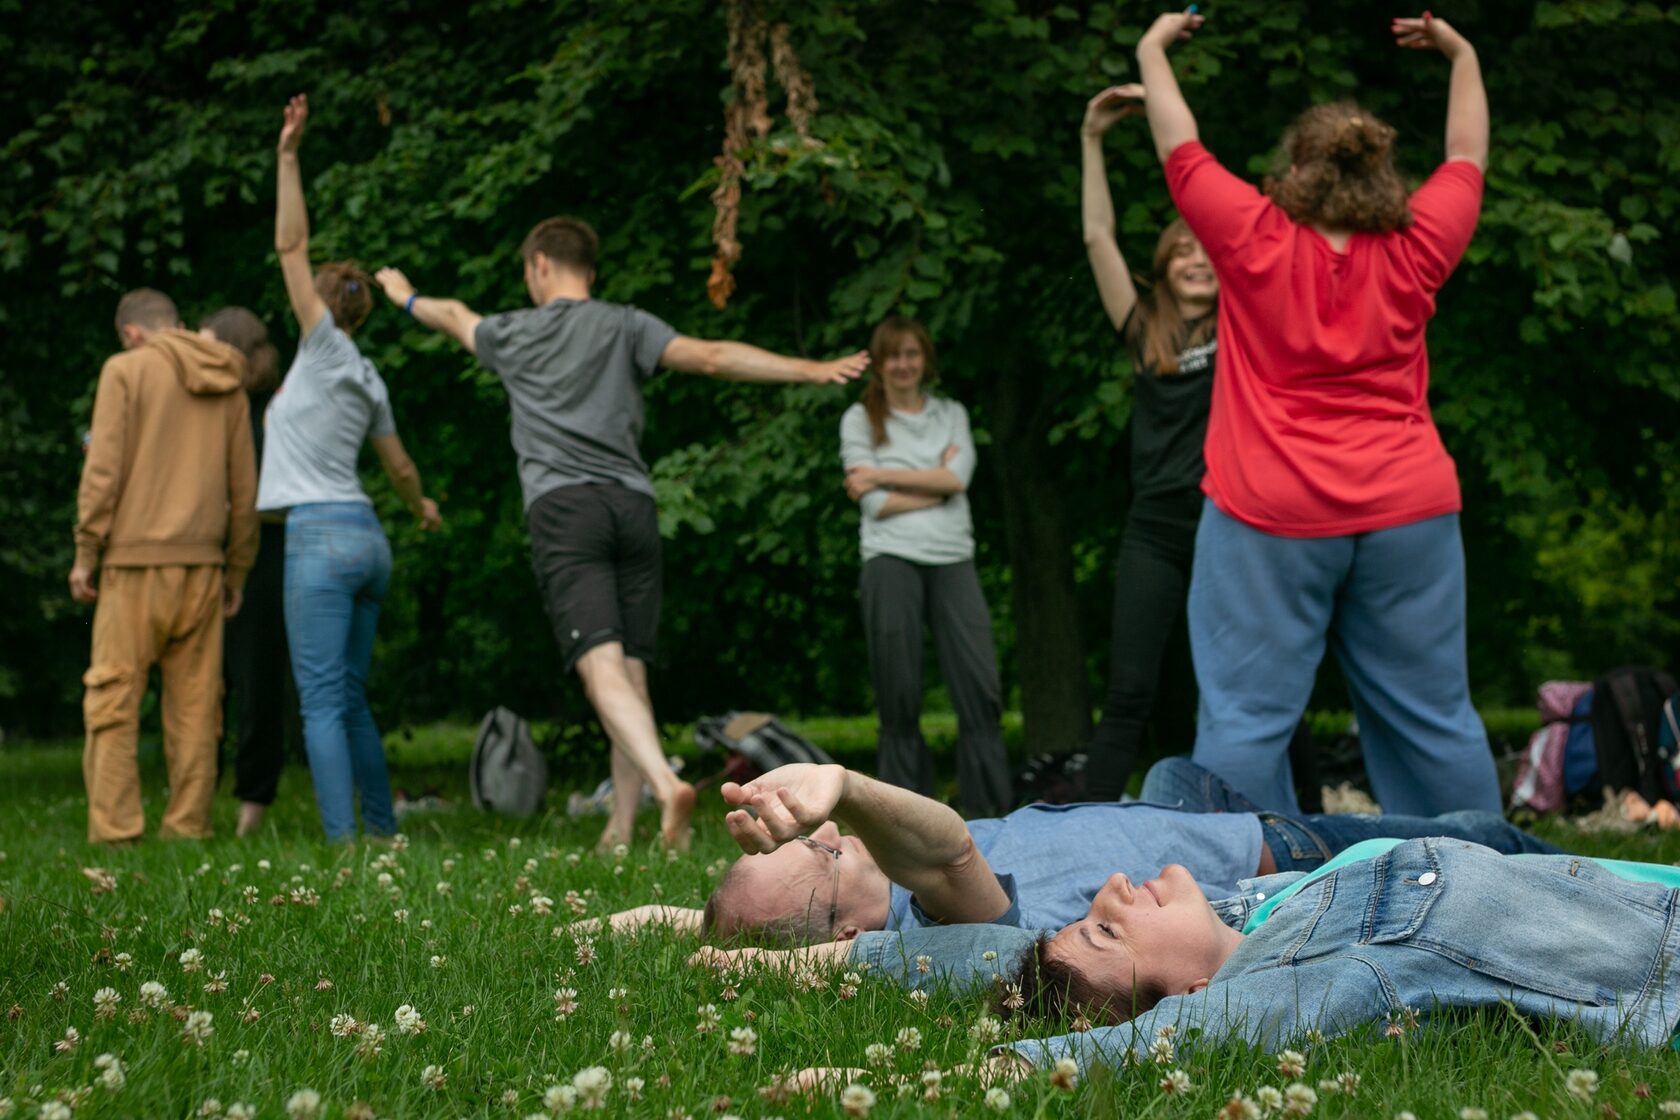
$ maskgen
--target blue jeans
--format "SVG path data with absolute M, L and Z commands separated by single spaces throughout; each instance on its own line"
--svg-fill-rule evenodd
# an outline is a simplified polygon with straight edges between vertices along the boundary
M 1374 838 L 1408 839 L 1427 836 L 1446 836 L 1477 843 L 1504 854 L 1559 854 L 1559 849 L 1510 825 L 1500 814 L 1475 810 L 1455 811 L 1432 817 L 1385 814 L 1317 814 L 1295 817 L 1263 811 L 1218 776 L 1182 755 L 1161 760 L 1146 775 L 1139 800 L 1189 812 L 1254 813 L 1260 817 L 1262 836 L 1280 872 L 1315 870 L 1331 857 L 1358 842 Z
M 1261 532 L 1231 518 L 1207 501 L 1198 530 L 1188 608 L 1192 653 L 1201 694 L 1194 757 L 1269 811 L 1299 812 L 1287 752 L 1328 644 L 1342 668 L 1359 727 L 1362 752 L 1377 800 L 1389 811 L 1427 817 L 1462 808 L 1498 812 L 1502 801 L 1487 735 L 1470 699 L 1466 653 L 1464 559 L 1457 515 L 1445 515 L 1379 531 L 1328 538 L 1286 538 Z
M 360 502 L 304 504 L 290 508 L 287 520 L 284 584 L 286 630 L 304 725 L 306 747 L 322 823 L 330 841 L 354 836 L 353 787 L 360 792 L 363 827 L 370 833 L 389 834 L 396 829 L 382 740 L 369 708 L 366 686 L 381 603 L 389 584 L 393 560 L 388 542 L 371 507 Z

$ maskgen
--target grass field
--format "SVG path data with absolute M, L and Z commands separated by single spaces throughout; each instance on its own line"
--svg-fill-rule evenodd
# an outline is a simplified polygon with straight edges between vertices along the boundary
M 467 807 L 458 756 L 460 728 L 442 728 L 391 741 L 395 784 L 442 787 L 454 806 L 405 818 L 403 842 L 330 847 L 320 840 L 306 772 L 291 768 L 263 836 L 231 839 L 234 802 L 224 793 L 217 806 L 218 839 L 96 850 L 85 843 L 78 753 L 61 747 L 0 750 L 0 1008 L 0 1117 L 530 1116 L 597 1104 L 613 1116 L 844 1116 L 838 1092 L 774 1101 L 760 1093 L 779 1073 L 811 1065 L 865 1066 L 868 1045 L 887 1042 L 894 1052 L 872 1077 L 873 1116 L 994 1114 L 981 1085 L 954 1070 L 985 1051 L 984 1002 L 939 991 L 922 1005 L 891 983 L 796 983 L 780 976 L 721 977 L 686 967 L 693 939 L 652 931 L 635 938 L 575 935 L 571 921 L 654 900 L 699 906 L 732 851 L 714 797 L 702 802 L 694 851 L 674 859 L 647 843 L 655 822 L 645 815 L 642 844 L 615 856 L 591 854 L 599 819 L 497 820 Z M 1605 1049 L 1565 1027 L 1494 1015 L 1458 1019 L 1394 1041 L 1371 1035 L 1308 1046 L 1302 1071 L 1280 1073 L 1277 1058 L 1237 1047 L 1186 1052 L 1168 1063 L 1091 1076 L 1067 1091 L 1043 1076 L 1010 1086 L 1002 1115 L 1029 1116 L 1458 1116 L 1645 1117 L 1680 1111 L 1680 1055 Z M 1548 838 L 1589 853 L 1668 862 L 1680 857 L 1677 835 L 1586 836 L 1550 822 Z M 162 772 L 147 770 L 147 810 L 154 825 L 161 806 Z M 1190 1088 L 1163 1091 L 1177 1069 Z

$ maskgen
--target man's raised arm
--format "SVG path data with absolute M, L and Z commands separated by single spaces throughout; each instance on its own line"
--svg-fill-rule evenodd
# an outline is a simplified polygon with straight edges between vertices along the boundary
M 406 311 L 419 322 L 452 338 L 470 353 L 476 354 L 475 331 L 483 317 L 458 300 L 420 296 L 401 270 L 387 267 L 376 271 L 375 278 L 391 302 Z
M 660 364 L 670 369 L 728 380 L 764 383 L 843 383 L 859 377 L 869 364 L 868 351 L 862 351 L 830 361 L 817 361 L 780 355 L 746 343 L 722 340 L 705 340 L 679 335 L 668 343 L 661 356 Z
M 742 849 L 749 854 L 771 852 L 832 818 L 848 826 L 861 839 L 884 874 L 913 893 L 926 915 L 944 923 L 993 922 L 1010 910 L 1010 900 L 975 845 L 961 817 L 950 806 L 835 765 L 795 764 L 781 767 L 745 785 L 726 782 L 721 791 L 725 801 L 740 807 L 726 816 L 726 825 Z

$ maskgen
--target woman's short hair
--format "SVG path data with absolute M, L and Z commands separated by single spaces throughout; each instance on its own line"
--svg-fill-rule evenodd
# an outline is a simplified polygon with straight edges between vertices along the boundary
M 279 382 L 278 351 L 271 341 L 266 327 L 256 314 L 243 306 L 228 306 L 215 311 L 200 322 L 200 328 L 210 330 L 217 339 L 239 350 L 245 359 L 244 389 L 248 392 L 271 392 Z
M 372 278 L 352 261 L 334 261 L 322 265 L 314 274 L 314 285 L 318 294 L 333 316 L 335 324 L 346 333 L 353 333 L 366 321 L 373 307 Z
M 1049 952 L 1053 938 L 1046 933 L 1021 952 L 1015 972 L 1017 981 L 1000 987 L 995 998 L 996 1008 L 1004 1020 L 1023 1019 L 1048 1023 L 1064 1024 L 1084 1020 L 1088 1025 L 1105 1026 L 1122 1024 L 1157 1005 L 1167 993 L 1147 983 L 1134 988 L 1123 983 L 1100 983 Z
M 1267 182 L 1267 193 L 1290 217 L 1301 223 L 1317 223 L 1333 229 L 1381 233 L 1406 227 L 1411 222 L 1405 185 L 1393 163 L 1394 129 L 1352 101 L 1315 105 L 1301 114 L 1283 136 L 1277 168 Z

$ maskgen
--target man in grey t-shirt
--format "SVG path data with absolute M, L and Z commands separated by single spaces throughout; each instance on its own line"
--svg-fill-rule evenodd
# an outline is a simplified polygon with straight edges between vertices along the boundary
M 638 448 L 643 419 L 642 385 L 658 367 L 740 381 L 827 384 L 855 379 L 868 364 L 866 351 L 827 362 L 785 357 L 740 342 L 690 339 L 641 309 L 590 299 L 599 239 L 583 221 L 561 216 L 537 224 L 522 244 L 524 279 L 534 307 L 482 317 L 458 300 L 421 297 L 401 272 L 387 267 L 376 275 L 387 296 L 422 323 L 453 338 L 498 374 L 508 394 L 512 413 L 511 438 L 517 459 L 536 572 L 551 623 L 568 669 L 575 668 L 612 744 L 613 810 L 601 838 L 602 846 L 631 841 L 641 785 L 648 784 L 662 808 L 661 835 L 667 846 L 686 846 L 695 791 L 668 767 L 661 748 L 647 685 L 647 664 L 653 656 L 661 587 L 659 540 L 652 485 Z

